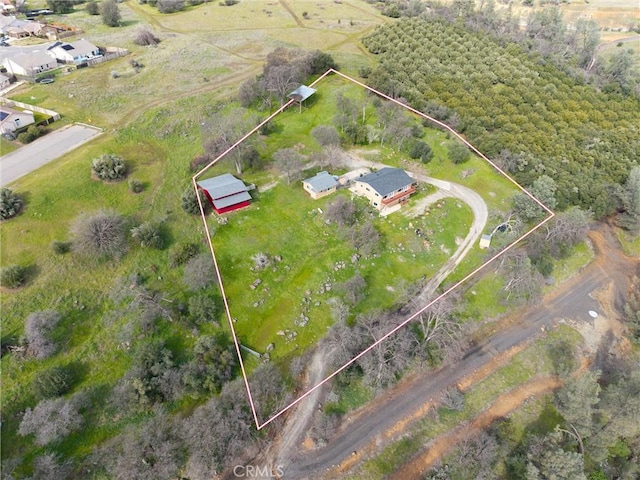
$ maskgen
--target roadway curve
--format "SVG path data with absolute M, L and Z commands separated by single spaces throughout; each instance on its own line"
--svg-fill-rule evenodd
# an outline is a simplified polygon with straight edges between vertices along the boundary
M 468 188 L 458 184 L 429 177 L 420 173 L 413 172 L 412 176 L 418 181 L 428 183 L 436 187 L 438 191 L 426 199 L 424 206 L 446 197 L 456 198 L 469 205 L 473 214 L 473 221 L 468 234 L 460 244 L 456 251 L 446 263 L 427 284 L 412 303 L 414 305 L 426 305 L 437 288 L 462 260 L 477 241 L 485 227 L 488 217 L 487 205 L 479 194 Z M 316 406 L 322 397 L 323 388 L 315 388 L 308 396 L 295 407 L 288 418 L 280 438 L 280 444 L 274 447 L 277 451 L 275 465 L 285 465 L 290 463 L 300 449 L 302 443 L 312 422 Z M 325 344 L 320 344 L 316 349 L 308 366 L 306 384 L 308 389 L 320 384 L 326 377 L 326 361 L 328 357 Z M 349 154 L 348 167 L 354 169 L 365 167 L 372 169 L 380 169 L 387 166 L 383 164 L 367 161 L 356 155 Z
M 589 233 L 596 255 L 594 260 L 578 274 L 563 284 L 537 305 L 521 310 L 502 320 L 494 330 L 495 334 L 475 344 L 458 363 L 445 366 L 436 371 L 419 372 L 401 382 L 398 386 L 351 415 L 344 423 L 325 447 L 309 450 L 300 447 L 295 461 L 285 466 L 283 479 L 339 478 L 359 461 L 401 435 L 407 427 L 425 415 L 429 405 L 440 397 L 441 392 L 458 383 L 469 384 L 468 378 L 472 378 L 474 383 L 490 374 L 497 359 L 510 359 L 510 354 L 541 334 L 543 328 L 568 319 L 578 322 L 593 322 L 588 314 L 589 310 L 601 311 L 599 303 L 593 298 L 592 293 L 611 283 L 615 294 L 611 301 L 618 306 L 621 298 L 626 294 L 631 276 L 640 274 L 640 258 L 626 257 L 620 250 L 610 228 L 601 224 L 598 229 Z M 484 371 L 479 377 L 477 371 Z

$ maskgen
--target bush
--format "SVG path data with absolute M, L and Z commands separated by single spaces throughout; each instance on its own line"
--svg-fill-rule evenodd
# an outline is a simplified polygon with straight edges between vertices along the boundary
M 131 229 L 131 236 L 143 247 L 158 249 L 162 249 L 164 246 L 164 239 L 162 233 L 162 226 L 160 223 L 152 222 L 145 222 L 138 226 Z
M 172 268 L 185 264 L 189 260 L 194 257 L 199 253 L 199 246 L 194 243 L 181 243 L 173 247 L 169 253 L 169 266 Z
M 118 181 L 123 179 L 126 177 L 127 171 L 126 165 L 123 159 L 113 154 L 102 154 L 99 158 L 95 158 L 92 162 L 91 168 L 94 175 L 101 180 L 106 181 Z
M 22 207 L 23 203 L 22 199 L 10 189 L 4 186 L 0 191 L 0 219 L 5 220 L 13 217 L 17 215 Z
M 129 190 L 133 193 L 140 193 L 144 190 L 144 186 L 142 182 L 140 180 L 134 179 L 130 179 L 128 183 L 129 185 Z
M 217 277 L 213 262 L 211 255 L 207 253 L 203 253 L 189 260 L 185 267 L 183 278 L 183 282 L 188 289 L 192 291 L 197 291 L 204 290 L 217 282 Z
M 25 335 L 27 343 L 27 349 L 28 353 L 39 359 L 44 359 L 54 354 L 56 350 L 56 346 L 51 337 L 51 333 L 61 318 L 60 314 L 52 310 L 32 312 L 27 318 L 25 324 Z
M 191 297 L 188 302 L 188 310 L 190 318 L 198 325 L 209 323 L 215 324 L 217 326 L 219 325 L 217 321 L 218 307 L 215 300 L 211 297 L 206 295 L 196 295 L 198 296 Z
M 208 155 L 205 154 L 197 156 L 191 161 L 190 165 L 190 169 L 194 174 L 202 169 L 211 162 L 211 158 Z
M 102 0 L 100 7 L 100 12 L 102 16 L 102 20 L 105 25 L 112 27 L 116 27 L 120 25 L 121 15 L 117 3 L 113 0 Z
M 97 2 L 93 0 L 91 0 L 86 3 L 85 8 L 86 12 L 90 15 L 98 15 L 100 14 L 99 7 Z
M 470 152 L 468 148 L 463 144 L 457 141 L 449 143 L 447 147 L 448 151 L 449 157 L 455 164 L 460 164 L 466 162 L 470 157 Z
M 161 40 L 155 36 L 153 32 L 145 28 L 142 28 L 137 31 L 135 36 L 133 40 L 133 43 L 140 46 L 155 46 L 159 44 Z
M 412 159 L 419 159 L 423 163 L 428 163 L 433 157 L 433 152 L 430 146 L 426 142 L 420 141 L 415 141 L 410 150 L 409 154 Z
M 68 368 L 61 366 L 55 366 L 47 370 L 41 372 L 36 376 L 31 385 L 33 393 L 38 399 L 42 399 L 58 397 L 67 393 L 71 389 L 73 382 L 73 376 Z
M 51 244 L 52 249 L 54 253 L 59 254 L 63 254 L 68 253 L 71 249 L 71 243 L 57 240 L 54 240 Z
M 124 254 L 126 247 L 126 235 L 125 222 L 122 216 L 114 212 L 108 211 L 100 211 L 91 215 L 82 215 L 77 219 L 72 227 L 71 231 L 74 241 L 74 248 L 82 254 L 103 257 L 118 257 Z
M 26 278 L 26 268 L 22 266 L 18 265 L 9 265 L 11 266 L 4 267 L 0 269 L 0 286 L 8 288 L 18 288 L 25 282 Z
M 39 126 L 32 125 L 27 128 L 25 132 L 19 134 L 17 138 L 22 144 L 27 144 L 32 142 L 41 136 L 45 133 L 45 129 Z
M 185 4 L 184 0 L 158 0 L 156 4 L 157 9 L 161 13 L 172 13 L 180 11 L 185 8 Z
M 193 186 L 189 186 L 183 193 L 181 200 L 181 205 L 183 210 L 188 213 L 194 215 L 200 214 L 200 209 L 196 195 Z M 203 206 L 206 213 L 206 208 L 208 204 L 203 192 L 199 189 L 198 193 Z
M 85 401 L 84 395 L 77 395 L 70 399 L 59 398 L 54 400 L 43 400 L 33 409 L 27 408 L 25 412 L 18 431 L 19 435 L 23 436 L 35 434 L 35 443 L 40 446 L 53 442 L 59 441 L 73 431 L 78 429 L 84 421 L 80 411 Z

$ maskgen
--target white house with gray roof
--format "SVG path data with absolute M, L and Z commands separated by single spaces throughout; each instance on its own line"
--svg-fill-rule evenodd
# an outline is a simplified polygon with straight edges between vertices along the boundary
M 416 191 L 416 182 L 402 169 L 389 167 L 385 167 L 377 171 L 355 179 L 351 190 L 355 193 L 368 198 L 372 206 L 381 211 L 396 205 L 401 204 L 406 202 L 412 193 Z
M 57 67 L 57 61 L 51 56 L 44 51 L 35 51 L 28 53 L 21 53 L 11 56 L 3 57 L 3 65 L 9 73 L 17 76 L 28 77 L 32 77 Z
M 0 134 L 13 134 L 14 132 L 34 123 L 34 114 L 30 111 L 19 111 L 2 105 L 0 108 Z
M 81 39 L 71 43 L 63 42 L 55 42 L 49 49 L 49 53 L 60 62 L 70 64 L 79 64 L 96 57 L 101 56 L 100 49 L 85 39 Z
M 307 179 L 303 181 L 303 187 L 313 199 L 318 199 L 328 195 L 336 191 L 338 183 L 336 178 L 325 171 L 321 171 L 313 177 Z

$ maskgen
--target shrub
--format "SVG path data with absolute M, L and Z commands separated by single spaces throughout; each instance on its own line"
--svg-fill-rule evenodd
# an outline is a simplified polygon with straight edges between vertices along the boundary
M 208 155 L 204 154 L 202 155 L 197 156 L 191 161 L 190 166 L 190 168 L 193 173 L 197 172 L 203 168 L 208 164 L 210 163 L 211 159 Z
M 71 229 L 74 241 L 74 248 L 82 254 L 105 257 L 118 257 L 124 254 L 126 249 L 125 222 L 122 216 L 114 212 L 108 211 L 100 211 L 91 215 L 82 215 L 78 217 Z
M 32 312 L 27 318 L 25 324 L 25 334 L 27 342 L 27 352 L 39 359 L 43 359 L 52 355 L 56 350 L 56 346 L 51 337 L 51 333 L 61 318 L 60 314 L 51 310 Z
M 169 266 L 172 268 L 185 264 L 189 260 L 194 257 L 199 253 L 199 246 L 194 243 L 181 243 L 173 247 L 169 253 Z
M 155 34 L 146 28 L 142 28 L 137 31 L 135 36 L 133 40 L 133 43 L 140 46 L 155 46 L 160 43 L 160 39 L 154 35 Z
M 7 288 L 18 288 L 25 282 L 26 278 L 26 268 L 22 266 L 18 265 L 9 265 L 11 266 L 4 267 L 0 269 L 0 285 Z
M 85 8 L 86 12 L 90 15 L 98 15 L 100 14 L 99 7 L 97 2 L 93 0 L 91 0 L 86 3 Z
M 100 12 L 102 16 L 102 20 L 105 25 L 112 27 L 116 27 L 120 25 L 121 15 L 117 3 L 113 0 L 102 0 L 100 7 Z
M 185 8 L 185 4 L 184 0 L 158 0 L 156 4 L 157 9 L 161 13 L 172 13 L 180 11 Z
M 71 243 L 57 240 L 54 240 L 51 244 L 52 249 L 54 253 L 59 254 L 64 254 L 69 252 L 71 248 Z
M 470 157 L 470 152 L 466 146 L 458 141 L 450 142 L 447 147 L 448 151 L 449 157 L 455 164 L 460 164 L 466 162 Z
M 4 186 L 0 191 L 0 219 L 5 220 L 13 217 L 17 215 L 22 207 L 23 203 L 22 199 L 10 189 Z
M 211 255 L 203 253 L 189 260 L 185 267 L 183 278 L 183 282 L 188 289 L 194 291 L 204 290 L 217 282 L 217 276 L 214 267 Z
M 96 177 L 104 181 L 118 181 L 125 178 L 127 171 L 126 165 L 123 159 L 113 154 L 104 154 L 93 160 L 91 168 Z
M 194 359 L 182 368 L 183 374 L 182 381 L 192 392 L 197 393 L 209 392 L 213 393 L 219 391 L 224 383 L 231 379 L 236 365 L 236 357 L 233 344 L 226 335 L 220 332 L 215 335 L 207 335 L 199 337 L 194 348 Z
M 208 322 L 218 325 L 217 319 L 218 307 L 215 300 L 211 297 L 206 295 L 198 295 L 190 298 L 188 302 L 188 310 L 190 318 L 198 325 L 207 323 Z
M 423 163 L 428 163 L 433 157 L 433 152 L 430 146 L 426 142 L 420 141 L 415 141 L 410 150 L 409 154 L 412 159 L 419 159 Z
M 200 209 L 194 188 L 190 185 L 183 193 L 181 200 L 181 205 L 183 210 L 188 213 L 194 215 L 200 214 Z M 205 213 L 208 203 L 203 192 L 199 190 L 200 201 L 202 202 L 203 208 L 205 208 Z
M 134 179 L 130 179 L 128 183 L 129 185 L 129 190 L 133 193 L 140 193 L 144 190 L 144 186 L 142 182 L 140 180 Z
M 140 246 L 157 249 L 162 249 L 164 246 L 164 239 L 162 233 L 162 224 L 155 222 L 145 222 L 138 226 L 131 229 L 131 234 L 134 239 L 139 242 Z
M 41 127 L 34 125 L 30 125 L 25 132 L 19 134 L 17 138 L 22 144 L 27 144 L 32 142 L 41 136 L 45 133 L 45 129 Z
M 55 366 L 47 370 L 42 371 L 36 376 L 31 385 L 34 394 L 37 398 L 42 399 L 57 397 L 65 394 L 71 389 L 73 381 L 73 376 L 68 368 L 61 366 Z

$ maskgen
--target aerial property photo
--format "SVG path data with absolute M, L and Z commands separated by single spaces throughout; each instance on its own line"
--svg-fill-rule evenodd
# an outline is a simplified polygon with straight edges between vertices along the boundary
M 640 155 L 640 18 L 633 2 L 429 2 L 417 0 L 283 1 L 117 1 L 4 0 L 0 5 L 0 193 L 1 473 L 8 479 L 311 479 L 634 478 L 640 474 Z

